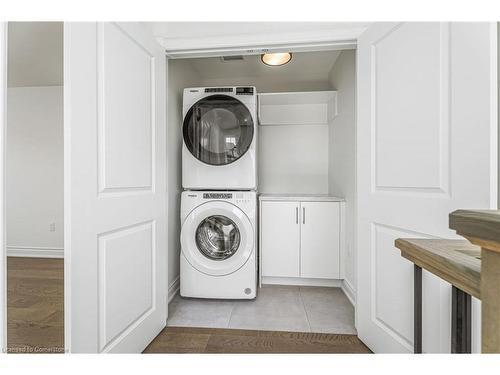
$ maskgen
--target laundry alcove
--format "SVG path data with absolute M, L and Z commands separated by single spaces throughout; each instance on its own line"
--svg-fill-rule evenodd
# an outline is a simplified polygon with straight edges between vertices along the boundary
M 179 284 L 179 260 L 180 246 L 178 234 L 181 226 L 179 219 L 181 183 L 182 115 L 182 94 L 185 87 L 255 86 L 258 96 L 257 158 L 258 168 L 258 194 L 309 196 L 331 196 L 343 198 L 344 223 L 342 233 L 345 243 L 342 248 L 343 282 L 346 294 L 354 301 L 355 283 L 353 244 L 355 192 L 355 50 L 332 51 L 294 53 L 292 62 L 280 67 L 270 67 L 260 63 L 260 55 L 246 55 L 239 59 L 228 60 L 217 57 L 168 59 L 168 120 L 169 208 L 169 294 L 172 299 Z

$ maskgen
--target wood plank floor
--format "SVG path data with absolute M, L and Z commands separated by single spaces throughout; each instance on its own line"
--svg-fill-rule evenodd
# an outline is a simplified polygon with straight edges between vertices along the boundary
M 8 351 L 14 353 L 57 353 L 64 352 L 64 271 L 62 259 L 27 258 L 8 257 L 7 263 L 8 285 Z M 230 329 L 167 327 L 159 334 L 143 352 L 148 353 L 370 353 L 369 349 L 354 335 L 346 335 Z
M 371 353 L 369 349 L 354 335 L 321 334 L 313 333 L 286 332 L 231 329 L 207 328 L 176 327 L 167 327 L 157 336 L 145 350 L 144 353 Z
M 8 352 L 13 353 L 59 353 L 64 352 L 64 274 L 63 259 L 8 257 L 7 262 L 7 330 Z

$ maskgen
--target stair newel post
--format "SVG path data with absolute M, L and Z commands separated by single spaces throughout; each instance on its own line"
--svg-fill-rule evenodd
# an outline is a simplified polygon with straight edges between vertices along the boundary
M 483 210 L 479 211 L 463 210 L 458 210 L 450 214 L 450 228 L 456 230 L 457 234 L 461 235 L 467 239 L 473 244 L 481 247 L 481 276 L 480 280 L 481 306 L 481 339 L 482 353 L 500 353 L 500 210 Z

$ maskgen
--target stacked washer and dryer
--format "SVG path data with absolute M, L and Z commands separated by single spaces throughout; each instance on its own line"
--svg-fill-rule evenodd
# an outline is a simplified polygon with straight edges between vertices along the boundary
M 257 132 L 257 97 L 255 87 L 208 87 L 204 88 L 185 88 L 183 95 L 183 127 L 182 172 L 181 223 L 180 294 L 184 297 L 232 299 L 252 299 L 256 297 L 257 281 L 257 171 L 256 154 Z

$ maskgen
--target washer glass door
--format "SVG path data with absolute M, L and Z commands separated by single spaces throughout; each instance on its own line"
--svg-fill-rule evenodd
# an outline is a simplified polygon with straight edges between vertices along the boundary
M 248 218 L 242 210 L 230 203 L 222 201 L 210 201 L 197 207 L 187 216 L 182 225 L 181 234 L 181 251 L 186 260 L 199 271 L 209 275 L 217 276 L 228 275 L 238 270 L 246 263 L 253 253 L 254 249 L 254 229 Z
M 201 253 L 209 259 L 214 260 L 224 260 L 229 258 L 235 254 L 240 245 L 241 237 L 240 232 L 236 224 L 230 219 L 223 215 L 213 215 L 206 218 L 199 224 L 195 234 L 196 238 L 196 244 Z
M 250 112 L 247 107 L 236 98 L 226 95 L 211 95 L 200 100 L 191 107 L 185 117 L 183 127 L 183 137 L 186 146 L 194 157 L 207 164 L 217 166 L 230 164 L 243 156 L 250 146 L 254 135 L 254 123 Z

